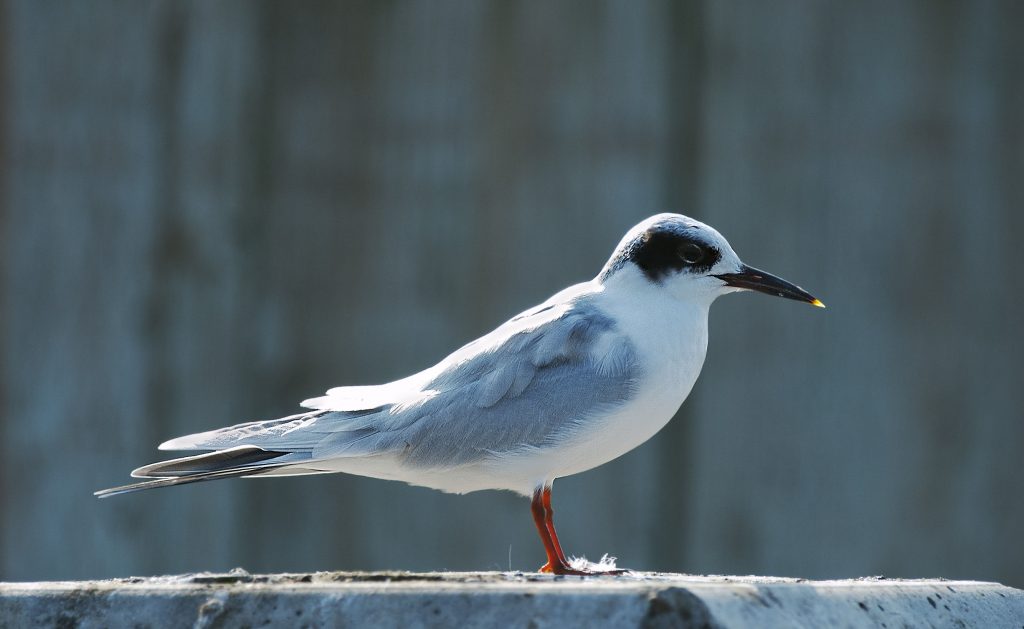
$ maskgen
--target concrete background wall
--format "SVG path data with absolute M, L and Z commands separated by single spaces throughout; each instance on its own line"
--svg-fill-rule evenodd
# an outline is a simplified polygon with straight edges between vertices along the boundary
M 376 383 L 407 375 L 571 282 L 592 277 L 628 226 L 657 210 L 680 210 L 717 226 L 746 260 L 820 293 L 828 311 L 746 294 L 723 299 L 712 311 L 712 340 L 704 372 L 688 404 L 658 437 L 615 463 L 555 485 L 559 530 L 574 553 L 615 553 L 624 565 L 642 569 L 835 577 L 875 574 L 989 579 L 1024 585 L 1021 352 L 1024 137 L 1024 6 L 1016 2 L 421 2 L 0 2 L 0 580 L 62 579 L 244 567 L 262 571 L 334 569 L 535 569 L 543 559 L 524 500 L 495 492 L 459 497 L 351 476 L 220 483 L 99 502 L 90 491 L 124 481 L 129 469 L 156 458 L 155 444 L 177 434 L 294 412 L 298 401 L 337 384 Z

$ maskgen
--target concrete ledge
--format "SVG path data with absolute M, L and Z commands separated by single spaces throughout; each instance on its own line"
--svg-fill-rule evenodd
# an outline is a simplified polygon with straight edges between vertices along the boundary
M 514 573 L 336 573 L 251 575 L 239 570 L 224 574 L 205 574 L 83 582 L 0 583 L 0 627 L 53 627 L 83 629 L 95 627 L 257 627 L 262 626 L 333 627 L 732 627 L 1024 627 L 1024 591 L 992 583 L 967 581 L 866 579 L 830 581 L 752 577 L 708 577 L 645 573 L 616 577 L 583 578 Z

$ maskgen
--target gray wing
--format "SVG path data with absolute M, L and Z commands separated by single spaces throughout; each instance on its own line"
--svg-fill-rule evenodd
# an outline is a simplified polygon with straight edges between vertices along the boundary
M 472 462 L 491 455 L 531 448 L 545 448 L 605 409 L 624 403 L 632 396 L 639 369 L 633 347 L 602 312 L 581 300 L 568 304 L 543 304 L 514 318 L 490 334 L 462 348 L 422 375 L 380 387 L 372 396 L 360 391 L 361 399 L 374 399 L 377 404 L 390 387 L 397 402 L 358 410 L 342 388 L 318 403 L 342 398 L 344 410 L 323 409 L 271 421 L 252 422 L 175 439 L 161 445 L 161 449 L 222 449 L 248 446 L 288 454 L 273 461 L 295 465 L 327 459 L 393 454 L 412 466 L 452 466 Z M 136 472 L 152 472 L 147 467 Z M 416 383 L 414 389 L 403 383 Z
M 593 417 L 630 399 L 640 371 L 631 343 L 615 329 L 614 322 L 581 299 L 563 303 L 551 301 L 512 319 L 490 334 L 458 350 L 435 367 L 395 383 L 353 390 L 337 389 L 309 403 L 313 411 L 270 421 L 252 422 L 174 439 L 161 445 L 164 450 L 215 450 L 211 452 L 147 465 L 134 471 L 133 476 L 152 480 L 96 492 L 101 497 L 202 481 L 267 474 L 322 473 L 318 460 L 391 454 L 410 467 L 453 467 L 509 452 L 543 448 L 559 442 Z
M 453 359 L 424 388 L 429 395 L 416 404 L 385 409 L 378 413 L 344 421 L 347 430 L 324 437 L 312 451 L 313 459 L 369 455 L 386 452 L 397 455 L 409 466 L 446 467 L 468 463 L 499 453 L 549 446 L 601 412 L 625 402 L 633 395 L 639 369 L 632 344 L 616 330 L 612 320 L 593 307 L 578 302 L 571 308 L 540 308 L 520 315 L 477 343 L 490 346 L 479 351 L 471 345 L 453 355 Z

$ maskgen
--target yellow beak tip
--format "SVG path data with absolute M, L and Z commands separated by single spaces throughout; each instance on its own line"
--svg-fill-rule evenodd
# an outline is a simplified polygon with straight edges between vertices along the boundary
M 821 308 L 826 308 L 825 304 L 818 299 L 813 299 L 815 300 L 811 302 L 811 305 Z

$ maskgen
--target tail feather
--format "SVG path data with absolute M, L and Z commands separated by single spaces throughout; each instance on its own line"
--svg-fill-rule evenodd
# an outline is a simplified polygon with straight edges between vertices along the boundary
M 310 453 L 301 453 L 266 450 L 253 446 L 241 446 L 234 448 L 163 461 L 141 467 L 132 472 L 132 476 L 153 479 L 141 482 L 98 491 L 93 494 L 101 498 L 144 490 L 219 479 L 262 475 L 310 459 Z
M 253 446 L 240 446 L 223 450 L 177 458 L 150 464 L 136 469 L 130 474 L 134 477 L 139 478 L 182 477 L 200 473 L 222 471 L 261 463 L 268 460 L 282 457 L 293 453 L 280 451 L 268 450 Z
M 268 464 L 263 466 L 252 466 L 241 469 L 234 469 L 222 471 L 199 473 L 187 476 L 159 478 L 152 480 L 96 491 L 94 495 L 101 499 L 117 495 L 164 487 L 229 478 L 253 476 L 285 466 L 281 464 Z

